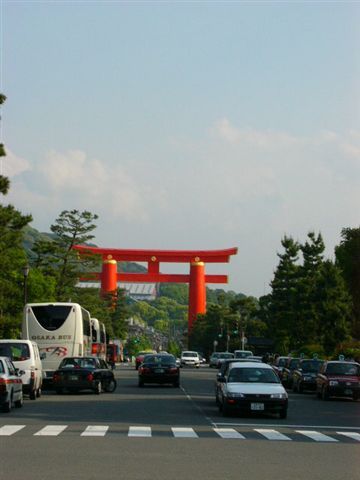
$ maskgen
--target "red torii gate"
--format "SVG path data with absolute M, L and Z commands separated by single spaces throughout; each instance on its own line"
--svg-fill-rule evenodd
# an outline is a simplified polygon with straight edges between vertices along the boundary
M 231 255 L 237 254 L 237 248 L 221 250 L 147 250 L 102 248 L 77 245 L 72 248 L 85 255 L 92 254 L 101 255 L 103 261 L 101 273 L 91 273 L 91 279 L 101 279 L 101 294 L 115 293 L 117 289 L 117 282 L 180 283 L 185 283 L 189 284 L 188 330 L 190 331 L 197 315 L 206 312 L 206 283 L 228 283 L 228 275 L 205 274 L 205 263 L 229 263 Z M 146 273 L 131 273 L 117 272 L 117 263 L 122 261 L 145 262 L 149 265 Z M 190 274 L 164 274 L 160 272 L 160 263 L 190 263 Z

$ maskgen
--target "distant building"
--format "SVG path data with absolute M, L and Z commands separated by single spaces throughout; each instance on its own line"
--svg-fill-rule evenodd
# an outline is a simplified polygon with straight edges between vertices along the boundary
M 118 288 L 125 290 L 127 296 L 135 300 L 139 301 L 146 300 L 150 301 L 156 299 L 158 290 L 156 283 L 124 283 L 118 282 L 117 284 Z M 78 282 L 77 287 L 84 288 L 95 288 L 100 289 L 100 282 Z

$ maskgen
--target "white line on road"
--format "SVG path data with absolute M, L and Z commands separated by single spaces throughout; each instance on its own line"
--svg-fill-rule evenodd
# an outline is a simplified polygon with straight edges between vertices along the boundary
M 176 427 L 172 427 L 171 429 L 173 433 L 174 437 L 181 438 L 198 438 L 198 436 L 195 431 L 191 428 Z
M 234 429 L 230 428 L 214 428 L 214 430 L 221 438 L 228 439 L 245 439 L 245 437 Z
M 67 425 L 48 425 L 34 434 L 36 436 L 56 436 L 58 435 L 67 428 Z
M 109 426 L 93 426 L 89 425 L 81 434 L 81 436 L 105 436 L 109 428 Z
M 135 426 L 130 426 L 129 429 L 128 436 L 131 437 L 150 437 L 152 436 L 151 427 L 143 426 L 139 427 Z
M 360 442 L 360 434 L 355 432 L 341 432 L 337 431 L 336 433 L 340 435 L 342 435 L 351 438 Z
M 0 428 L 0 436 L 9 436 L 24 428 L 26 426 L 24 425 L 5 425 Z
M 360 430 L 360 427 L 354 427 L 340 426 L 312 425 L 295 425 L 297 424 L 292 425 L 279 423 L 275 424 L 246 423 L 226 422 L 212 422 L 214 427 L 219 426 L 231 426 L 235 427 L 239 426 L 244 427 L 266 427 L 289 428 L 307 428 L 330 429 L 353 430 Z
M 338 442 L 338 440 L 326 435 L 316 431 L 300 430 L 296 430 L 296 432 L 312 439 L 319 442 Z
M 271 429 L 254 429 L 255 431 L 259 433 L 265 437 L 270 440 L 275 440 L 288 441 L 292 439 L 283 434 L 275 430 Z

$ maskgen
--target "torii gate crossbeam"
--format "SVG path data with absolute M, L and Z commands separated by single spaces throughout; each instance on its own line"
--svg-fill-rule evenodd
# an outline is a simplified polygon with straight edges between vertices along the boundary
M 91 273 L 91 279 L 101 279 L 101 294 L 114 293 L 117 289 L 117 282 L 182 283 L 189 284 L 188 330 L 190 332 L 198 314 L 206 313 L 206 283 L 223 284 L 228 283 L 227 275 L 205 274 L 205 263 L 229 263 L 231 255 L 237 254 L 237 248 L 221 250 L 153 250 L 120 249 L 92 247 L 77 245 L 72 248 L 84 255 L 94 254 L 103 257 L 102 273 Z M 117 271 L 117 262 L 123 261 L 144 262 L 148 264 L 147 273 L 126 273 Z M 160 272 L 160 263 L 189 263 L 190 267 L 189 274 L 165 274 Z M 90 278 L 86 276 L 85 280 Z

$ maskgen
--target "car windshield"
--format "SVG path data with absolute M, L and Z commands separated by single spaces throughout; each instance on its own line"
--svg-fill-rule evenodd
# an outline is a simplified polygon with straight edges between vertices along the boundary
M 252 355 L 252 352 L 250 351 L 236 351 L 235 354 L 235 358 L 245 358 Z
M 195 352 L 183 352 L 182 356 L 185 357 L 196 357 L 199 355 Z
M 298 368 L 300 361 L 299 359 L 294 359 L 290 360 L 289 364 L 289 368 L 290 370 L 294 370 L 294 369 Z
M 159 356 L 155 355 L 146 355 L 144 359 L 144 363 L 149 364 L 167 365 L 176 363 L 175 357 L 171 355 L 163 355 Z
M 230 359 L 234 358 L 234 355 L 231 353 L 221 353 L 220 355 L 219 353 L 219 358 L 224 359 Z
M 228 382 L 232 383 L 236 382 L 255 383 L 281 383 L 278 377 L 272 369 L 266 368 L 249 368 L 245 367 L 243 368 L 232 368 L 229 373 Z
M 93 369 L 97 368 L 97 367 L 95 359 L 91 358 L 65 358 L 61 363 L 60 368 L 88 368 Z
M 301 368 L 303 372 L 310 373 L 317 373 L 324 361 L 312 360 L 301 361 L 300 368 Z
M 326 369 L 326 373 L 328 374 L 337 375 L 355 375 L 359 376 L 360 374 L 359 369 L 360 371 L 359 365 L 354 364 L 350 363 L 335 363 L 331 364 L 328 364 Z
M 288 359 L 289 358 L 281 358 L 278 360 L 278 364 L 276 364 L 280 367 L 284 367 L 285 366 Z

